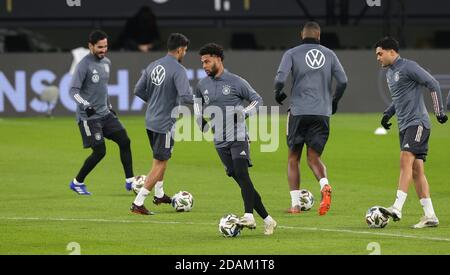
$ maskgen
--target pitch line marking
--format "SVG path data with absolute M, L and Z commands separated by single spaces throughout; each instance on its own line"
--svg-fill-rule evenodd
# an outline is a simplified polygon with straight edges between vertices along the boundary
M 112 223 L 129 223 L 152 224 L 175 224 L 198 225 L 216 225 L 213 223 L 184 222 L 170 221 L 159 221 L 141 220 L 143 221 L 135 220 L 120 220 L 98 219 L 67 218 L 53 218 L 31 217 L 0 217 L 0 220 L 28 221 L 43 221 L 82 222 Z M 371 235 L 389 237 L 397 237 L 409 239 L 425 240 L 446 242 L 450 242 L 450 238 L 433 237 L 425 236 L 421 236 L 401 234 L 391 233 L 375 232 L 363 231 L 340 229 L 319 228 L 311 227 L 285 226 L 279 225 L 278 228 L 281 229 L 297 230 L 310 231 L 320 231 L 325 232 L 344 233 L 366 235 Z

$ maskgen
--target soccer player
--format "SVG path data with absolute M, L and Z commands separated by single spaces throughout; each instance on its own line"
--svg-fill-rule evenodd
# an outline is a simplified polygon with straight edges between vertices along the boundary
M 440 87 L 438 81 L 414 61 L 403 58 L 399 55 L 399 44 L 394 38 L 386 37 L 377 42 L 375 46 L 377 59 L 383 68 L 387 68 L 386 75 L 388 86 L 393 100 L 390 106 L 384 111 L 381 124 L 386 130 L 393 124 L 389 122 L 390 118 L 396 114 L 400 133 L 400 174 L 396 200 L 392 206 L 387 208 L 380 208 L 381 212 L 392 217 L 394 221 L 399 221 L 402 216 L 402 208 L 406 199 L 410 181 L 414 181 L 417 194 L 424 211 L 424 216 L 412 228 L 437 227 L 439 222 L 434 210 L 430 196 L 429 185 L 424 172 L 424 163 L 426 159 L 431 126 L 428 113 L 424 103 L 422 91 L 424 86 L 430 91 L 437 120 L 442 124 L 449 120 L 444 110 Z
M 209 131 L 210 125 L 203 116 L 203 108 L 212 107 L 215 111 L 212 115 L 211 125 L 214 135 L 215 147 L 229 177 L 233 177 L 241 189 L 245 212 L 244 216 L 240 218 L 239 224 L 250 229 L 256 228 L 256 223 L 253 214 L 253 209 L 264 219 L 264 235 L 272 235 L 277 223 L 267 212 L 258 193 L 255 189 L 249 175 L 248 168 L 252 166 L 250 157 L 249 142 L 245 122 L 245 118 L 256 112 L 256 108 L 262 104 L 262 98 L 249 84 L 246 80 L 232 73 L 225 71 L 223 62 L 224 56 L 222 46 L 212 43 L 203 46 L 199 52 L 203 68 L 208 76 L 200 81 L 195 90 L 194 109 L 197 121 L 203 132 Z M 245 101 L 251 102 L 248 106 L 244 108 Z
M 92 153 L 85 161 L 77 176 L 70 182 L 70 188 L 77 193 L 81 195 L 91 195 L 84 182 L 86 177 L 103 158 L 106 153 L 106 148 L 104 138 L 109 139 L 117 143 L 120 149 L 120 156 L 124 171 L 126 180 L 125 187 L 130 192 L 133 179 L 132 156 L 130 145 L 130 140 L 124 127 L 113 110 L 109 101 L 107 87 L 110 73 L 111 61 L 105 56 L 108 48 L 108 39 L 107 34 L 100 30 L 93 30 L 89 36 L 89 44 L 90 54 L 83 58 L 77 66 L 71 84 L 70 93 L 77 104 L 76 115 L 83 143 L 84 148 L 92 148 Z
M 155 185 L 155 194 L 152 202 L 157 205 L 162 203 L 171 204 L 171 198 L 164 193 L 163 186 L 163 179 L 167 164 L 172 154 L 174 143 L 173 135 L 175 124 L 175 118 L 171 118 L 172 111 L 179 105 L 180 101 L 193 104 L 193 97 L 185 67 L 181 64 L 182 60 L 186 53 L 189 43 L 188 38 L 182 34 L 176 33 L 171 33 L 167 42 L 168 51 L 167 55 L 151 63 L 143 72 L 135 87 L 134 94 L 147 103 L 146 118 L 146 127 L 150 145 L 153 151 L 153 164 L 143 186 L 131 206 L 131 212 L 144 215 L 150 215 L 154 214 L 145 207 L 144 204 L 146 198 Z
M 284 53 L 275 78 L 275 99 L 280 105 L 287 96 L 282 90 L 289 74 L 292 73 L 293 81 L 290 106 L 288 113 L 287 139 L 288 151 L 288 181 L 290 189 L 291 203 L 288 213 L 295 214 L 300 213 L 300 174 L 299 165 L 304 144 L 307 148 L 307 161 L 310 168 L 319 182 L 322 196 L 318 215 L 324 215 L 329 211 L 331 204 L 331 194 L 332 190 L 328 180 L 326 168 L 320 157 L 324 150 L 329 134 L 330 115 L 336 113 L 339 101 L 343 95 L 347 82 L 346 74 L 339 60 L 334 52 L 320 44 L 320 26 L 315 22 L 307 22 L 301 31 L 302 44 L 289 50 Z M 331 87 L 333 76 L 337 82 L 335 93 L 332 96 Z

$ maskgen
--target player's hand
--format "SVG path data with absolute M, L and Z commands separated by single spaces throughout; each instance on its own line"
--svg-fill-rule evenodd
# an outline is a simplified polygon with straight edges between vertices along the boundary
M 282 103 L 287 97 L 287 96 L 284 92 L 280 91 L 275 91 L 275 99 L 278 104 L 283 105 Z
M 115 111 L 115 109 L 114 111 L 111 107 L 109 110 L 109 111 L 116 116 L 117 116 L 117 113 Z
M 200 130 L 204 133 L 206 133 L 209 129 L 210 127 L 207 121 L 202 117 L 198 117 L 197 119 L 197 123 L 200 127 Z
M 236 112 L 234 114 L 234 122 L 235 124 L 244 122 L 244 121 L 248 116 L 249 115 L 242 110 L 236 110 Z
M 334 100 L 332 102 L 332 114 L 335 114 L 338 108 L 338 102 Z
M 95 114 L 96 114 L 96 113 L 95 109 L 91 106 L 90 106 L 86 108 L 85 111 L 87 116 L 90 117 Z
M 442 113 L 440 115 L 439 113 L 436 117 L 439 123 L 443 124 L 447 122 L 448 118 L 448 116 L 446 114 Z
M 391 125 L 393 124 L 391 123 L 389 123 L 390 117 L 387 115 L 385 115 L 382 117 L 381 124 L 386 130 L 389 130 Z

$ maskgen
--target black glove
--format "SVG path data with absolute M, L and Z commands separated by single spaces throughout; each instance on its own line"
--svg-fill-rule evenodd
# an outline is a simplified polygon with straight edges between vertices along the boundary
M 204 133 L 206 133 L 209 129 L 209 125 L 207 121 L 202 117 L 198 117 L 197 119 L 197 123 L 200 127 L 201 128 L 200 130 Z
M 117 113 L 111 108 L 108 110 L 112 113 L 116 116 L 117 116 Z
M 443 113 L 436 116 L 436 117 L 439 123 L 443 124 L 447 122 L 448 118 L 449 117 L 445 114 Z
M 382 117 L 381 124 L 386 130 L 389 130 L 391 125 L 393 124 L 391 123 L 389 123 L 390 117 L 387 115 L 385 115 Z
M 280 91 L 275 91 L 275 99 L 278 104 L 283 105 L 282 103 L 287 97 L 287 96 L 284 92 Z
M 85 111 L 88 117 L 90 117 L 95 114 L 96 114 L 96 112 L 94 108 L 90 106 L 86 108 Z
M 248 114 L 241 110 L 236 110 L 236 112 L 234 114 L 234 122 L 235 124 L 240 123 L 242 123 L 248 116 Z
M 338 102 L 334 100 L 332 102 L 332 114 L 335 114 L 338 108 Z

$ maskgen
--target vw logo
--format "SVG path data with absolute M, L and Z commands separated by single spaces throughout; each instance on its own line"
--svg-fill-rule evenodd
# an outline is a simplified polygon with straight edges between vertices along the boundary
M 152 83 L 158 86 L 162 84 L 165 78 L 166 72 L 165 74 L 165 69 L 163 66 L 159 65 L 152 70 L 151 75 Z
M 320 50 L 316 49 L 311 49 L 306 53 L 305 58 L 306 64 L 312 69 L 318 69 L 322 67 L 325 63 L 325 57 L 323 53 Z

